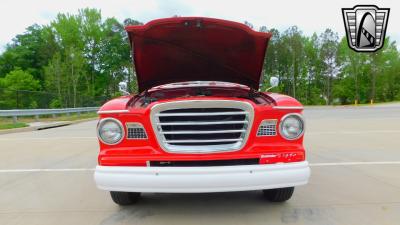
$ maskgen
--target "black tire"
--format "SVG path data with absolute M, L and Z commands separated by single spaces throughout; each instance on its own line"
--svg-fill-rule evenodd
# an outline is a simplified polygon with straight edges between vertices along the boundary
M 263 191 L 265 198 L 272 202 L 283 202 L 289 200 L 293 194 L 294 190 L 294 187 L 289 187 L 285 188 L 281 188 L 275 189 L 263 190 Z
M 132 192 L 118 192 L 112 191 L 110 192 L 112 200 L 117 204 L 122 206 L 131 205 L 135 203 L 139 200 L 140 196 L 140 193 Z

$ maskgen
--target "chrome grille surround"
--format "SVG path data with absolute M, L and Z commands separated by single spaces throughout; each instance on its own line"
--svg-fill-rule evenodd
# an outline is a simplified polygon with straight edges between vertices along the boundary
M 163 150 L 172 153 L 206 153 L 219 152 L 238 151 L 245 145 L 249 136 L 253 122 L 254 114 L 254 109 L 250 103 L 241 101 L 221 100 L 190 100 L 188 101 L 179 101 L 162 103 L 154 105 L 151 110 L 150 117 L 153 129 L 159 143 Z M 225 134 L 239 135 L 235 138 L 200 138 L 203 135 L 223 135 Z M 188 135 L 199 136 L 199 138 L 184 139 L 174 139 L 175 135 Z M 242 124 L 238 129 L 219 129 L 229 124 L 235 125 Z M 160 118 L 174 117 L 175 121 L 170 122 L 166 121 L 160 121 Z M 213 116 L 218 117 L 227 117 L 222 120 L 209 120 Z M 238 117 L 238 115 L 244 116 L 243 119 L 229 120 L 233 117 Z M 179 126 L 190 126 L 191 130 L 185 129 L 179 129 Z M 205 129 L 211 126 L 218 129 Z M 184 112 L 193 110 L 199 112 Z M 208 110 L 215 112 L 200 112 Z M 168 125 L 170 130 L 165 130 Z

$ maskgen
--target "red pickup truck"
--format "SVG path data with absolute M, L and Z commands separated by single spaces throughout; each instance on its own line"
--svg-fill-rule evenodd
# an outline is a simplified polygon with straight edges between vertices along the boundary
M 141 192 L 171 193 L 191 193 L 263 190 L 264 195 L 269 201 L 282 202 L 287 200 L 292 196 L 295 186 L 307 184 L 310 172 L 303 145 L 304 123 L 302 115 L 303 107 L 298 101 L 291 97 L 275 93 L 258 91 L 266 50 L 271 34 L 255 31 L 243 24 L 223 20 L 198 17 L 177 17 L 155 20 L 141 26 L 130 26 L 126 27 L 131 45 L 136 72 L 139 94 L 120 97 L 105 103 L 98 112 L 100 118 L 97 128 L 100 150 L 95 175 L 95 180 L 98 188 L 109 191 L 114 202 L 121 205 L 134 204 L 139 198 Z M 272 85 L 277 85 L 277 80 L 272 78 Z

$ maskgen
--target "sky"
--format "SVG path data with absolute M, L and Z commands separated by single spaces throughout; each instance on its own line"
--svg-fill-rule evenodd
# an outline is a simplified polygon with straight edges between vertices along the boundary
M 121 21 L 129 17 L 145 23 L 154 19 L 175 16 L 198 16 L 211 17 L 241 22 L 247 21 L 253 24 L 255 29 L 264 26 L 282 31 L 293 25 L 297 25 L 306 35 L 311 35 L 315 32 L 320 33 L 329 27 L 338 33 L 340 37 L 346 35 L 341 12 L 341 8 L 350 8 L 358 4 L 374 4 L 382 8 L 390 8 L 390 15 L 388 23 L 387 34 L 400 45 L 400 1 L 390 0 L 373 1 L 369 0 L 303 0 L 299 1 L 279 0 L 259 0 L 231 1 L 215 0 L 101 0 L 6 0 L 1 0 L 0 15 L 0 53 L 4 51 L 5 45 L 10 42 L 16 35 L 24 32 L 25 28 L 35 23 L 41 25 L 49 24 L 55 18 L 58 13 L 77 13 L 78 9 L 89 7 L 100 9 L 104 18 L 114 17 Z

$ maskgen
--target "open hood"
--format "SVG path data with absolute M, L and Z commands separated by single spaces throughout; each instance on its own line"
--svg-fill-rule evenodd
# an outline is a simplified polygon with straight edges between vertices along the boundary
M 170 83 L 188 81 L 226 81 L 245 85 L 258 90 L 267 45 L 271 34 L 255 31 L 243 24 L 217 19 L 197 17 L 176 17 L 172 18 L 154 20 L 142 26 L 127 26 L 126 29 L 128 33 L 132 48 L 139 90 L 140 92 L 159 85 Z

